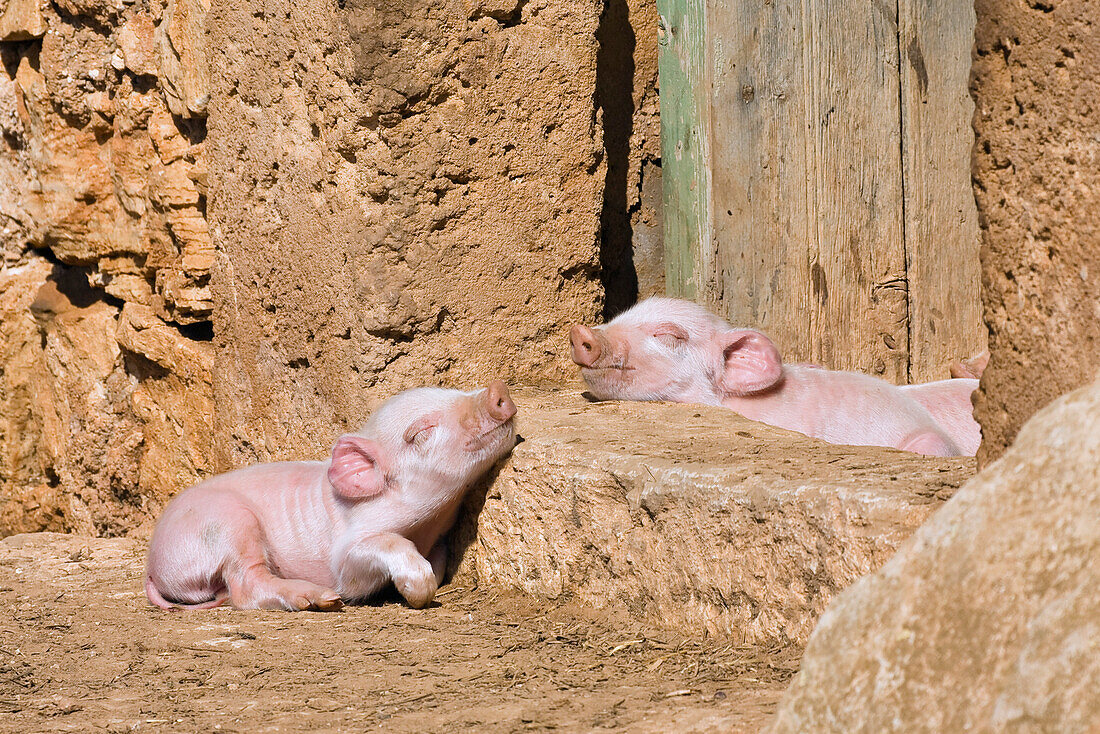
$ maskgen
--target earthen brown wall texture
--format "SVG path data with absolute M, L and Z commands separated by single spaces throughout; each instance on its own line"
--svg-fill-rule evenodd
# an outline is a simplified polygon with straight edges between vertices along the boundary
M 215 275 L 216 393 L 218 444 L 229 451 L 225 466 L 325 449 L 339 432 L 362 422 L 374 402 L 408 386 L 442 383 L 474 387 L 495 376 L 522 383 L 559 379 L 568 375 L 563 345 L 570 322 L 595 319 L 603 301 L 599 277 L 599 228 L 606 160 L 595 106 L 597 31 L 602 3 L 591 0 L 557 3 L 373 2 L 291 1 L 271 3 L 215 2 L 210 27 L 216 77 L 209 128 L 212 188 L 209 212 L 219 259 Z
M 203 0 L 12 0 L 0 14 L 0 127 L 6 147 L 0 158 L 0 316 L 0 533 L 48 529 L 116 535 L 150 519 L 174 492 L 213 472 L 259 459 L 320 456 L 337 432 L 362 422 L 373 404 L 397 390 L 419 384 L 479 385 L 495 375 L 529 384 L 572 377 L 563 349 L 569 322 L 614 312 L 661 288 L 659 126 L 657 114 L 655 8 L 650 0 L 480 1 L 237 3 Z
M 113 0 L 58 0 L 52 4 L 18 0 L 6 4 L 0 23 L 0 131 L 5 142 L 0 167 L 0 534 L 46 528 L 103 534 L 119 534 L 146 520 L 170 495 L 212 471 L 212 402 L 209 271 L 214 257 L 206 219 L 204 13 L 192 0 L 117 2 Z
M 209 34 L 215 80 L 209 125 L 211 172 L 210 218 L 217 254 L 214 282 L 216 353 L 214 376 L 219 465 L 318 453 L 340 432 L 361 422 L 375 402 L 399 390 L 424 383 L 474 387 L 493 377 L 530 384 L 573 378 L 565 346 L 569 325 L 630 304 L 638 288 L 631 257 L 632 219 L 640 209 L 641 169 L 655 145 L 655 52 L 636 65 L 637 43 L 626 3 L 476 0 L 424 0 L 408 3 L 310 1 L 259 4 L 214 2 Z
M 975 399 L 976 413 L 984 434 L 978 460 L 983 464 L 1002 454 L 1026 419 L 1056 397 L 1091 380 L 1100 364 L 1100 74 L 1100 7 L 1087 0 L 1010 2 L 978 0 L 975 55 L 971 87 L 976 103 L 973 172 L 982 236 L 983 306 L 992 356 Z

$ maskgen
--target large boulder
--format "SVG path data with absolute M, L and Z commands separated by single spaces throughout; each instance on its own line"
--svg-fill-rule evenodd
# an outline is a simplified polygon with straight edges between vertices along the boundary
M 485 584 L 520 590 L 551 602 L 573 599 L 595 607 L 624 609 L 653 623 L 763 646 L 803 644 L 833 595 L 886 561 L 901 543 L 973 473 L 973 459 L 936 459 L 883 448 L 837 446 L 748 420 L 726 409 L 692 405 L 618 402 L 591 403 L 569 390 L 552 392 L 517 391 L 520 431 L 524 438 L 490 485 L 475 523 L 459 530 L 459 546 L 470 542 L 464 567 Z
M 1100 730 L 1100 508 L 1100 381 L 1067 395 L 1029 421 L 1004 457 L 962 488 L 888 564 L 838 597 L 818 624 L 774 726 L 774 732 L 889 732 L 1025 731 L 1092 732 Z

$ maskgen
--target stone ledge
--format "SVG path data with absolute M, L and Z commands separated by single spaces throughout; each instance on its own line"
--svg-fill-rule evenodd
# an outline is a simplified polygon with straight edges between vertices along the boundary
M 471 498 L 468 517 L 455 533 L 458 547 L 468 545 L 459 573 L 476 574 L 480 583 L 523 591 L 545 600 L 575 600 L 598 607 L 624 607 L 637 617 L 660 625 L 729 636 L 746 644 L 803 644 L 833 595 L 888 560 L 900 544 L 974 472 L 973 458 L 935 459 L 883 448 L 836 446 L 750 421 L 726 410 L 701 406 L 646 403 L 590 403 L 577 391 L 516 390 L 522 442 L 502 466 L 486 492 Z

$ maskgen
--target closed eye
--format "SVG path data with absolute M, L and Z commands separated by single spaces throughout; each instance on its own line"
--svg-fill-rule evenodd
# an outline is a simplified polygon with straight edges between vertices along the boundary
M 406 443 L 411 444 L 418 448 L 429 438 L 432 430 L 435 426 L 432 424 L 428 424 L 418 421 L 410 426 L 404 433 L 404 439 Z
M 674 348 L 679 346 L 688 340 L 688 335 L 686 331 L 678 325 L 671 323 L 662 323 L 654 330 L 653 337 L 666 346 Z
M 655 334 L 654 336 L 659 342 L 668 347 L 674 348 L 683 343 L 683 340 L 669 334 Z

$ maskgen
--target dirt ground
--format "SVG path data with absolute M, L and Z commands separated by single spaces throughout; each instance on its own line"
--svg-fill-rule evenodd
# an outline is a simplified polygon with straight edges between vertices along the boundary
M 392 732 L 636 731 L 758 731 L 767 720 L 797 666 L 799 650 L 764 651 L 650 629 L 633 620 L 569 607 L 541 608 L 525 598 L 488 592 L 460 582 L 443 587 L 433 607 L 414 611 L 392 599 L 335 613 L 242 612 L 224 608 L 200 612 L 163 612 L 147 605 L 140 584 L 144 545 L 132 539 L 100 539 L 45 533 L 13 536 L 0 541 L 0 731 L 186 731 L 251 732 L 321 730 L 381 730 Z

